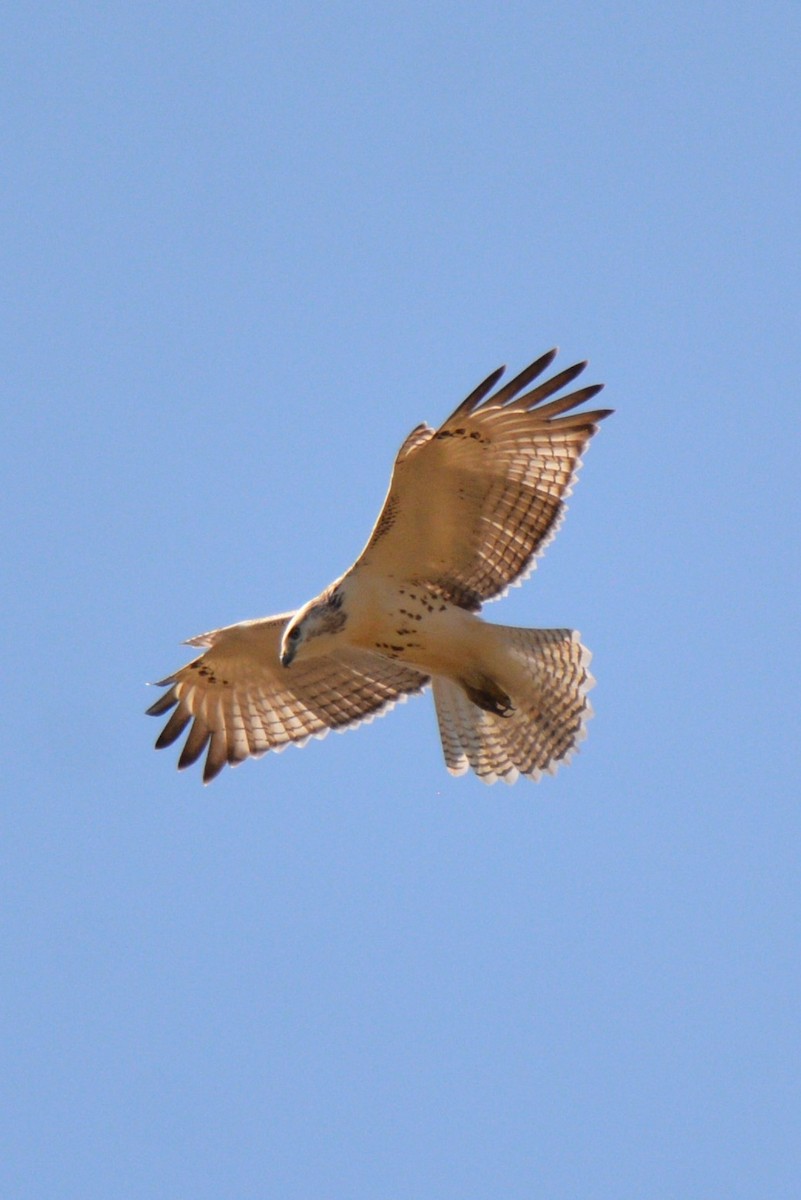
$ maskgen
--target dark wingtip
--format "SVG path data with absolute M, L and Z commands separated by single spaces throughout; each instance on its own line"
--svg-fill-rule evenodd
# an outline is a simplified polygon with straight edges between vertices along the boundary
M 506 405 L 526 387 L 549 367 L 558 353 L 557 348 L 553 348 L 538 358 L 506 384 L 495 394 L 489 397 L 485 404 L 495 406 Z
M 506 366 L 501 366 L 493 372 L 476 387 L 454 411 L 448 420 L 465 415 L 473 411 L 484 398 L 496 385 L 506 370 Z
M 177 697 L 171 692 L 163 694 L 152 704 L 145 710 L 145 715 L 157 716 L 161 716 L 166 713 L 178 703 Z
M 509 404 L 509 408 L 518 411 L 532 411 L 541 406 L 540 411 L 541 415 L 551 407 L 542 405 L 544 401 L 567 386 L 583 372 L 588 364 L 586 360 L 574 364 L 564 369 L 542 383 L 532 390 L 518 396 Z M 567 400 L 572 398 L 566 397 L 556 403 L 554 411 Z M 586 388 L 573 395 L 586 396 Z M 582 403 L 580 398 L 574 403 Z M 566 411 L 566 407 L 562 407 L 562 411 Z
M 178 769 L 182 770 L 194 764 L 206 748 L 211 736 L 211 731 L 207 728 L 197 718 L 190 731 L 178 761 Z
M 209 762 L 207 757 L 203 771 L 203 784 L 206 785 L 213 781 L 220 773 L 225 765 L 227 760 Z
M 162 749 L 170 745 L 177 740 L 185 730 L 191 719 L 191 715 L 186 709 L 179 707 L 174 711 L 155 743 L 155 749 Z

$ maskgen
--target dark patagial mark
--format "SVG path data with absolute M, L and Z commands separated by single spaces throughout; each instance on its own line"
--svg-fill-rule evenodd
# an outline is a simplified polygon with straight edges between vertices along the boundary
M 374 546 L 394 525 L 396 518 L 398 503 L 396 497 L 392 497 L 388 499 L 371 536 L 368 548 Z

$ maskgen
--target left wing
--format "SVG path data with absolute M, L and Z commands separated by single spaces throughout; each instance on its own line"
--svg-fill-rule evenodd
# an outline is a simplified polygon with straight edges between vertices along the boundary
M 524 389 L 549 366 L 557 353 L 553 349 L 497 391 L 489 395 L 502 374 L 502 367 L 482 383 L 436 431 L 423 424 L 411 432 L 398 454 L 385 503 L 370 538 L 354 568 L 424 583 L 452 602 L 472 610 L 500 594 L 530 570 L 536 557 L 556 531 L 586 446 L 600 423 L 612 410 L 571 411 L 600 392 L 602 385 L 590 385 L 557 399 L 549 399 L 575 379 L 587 364 L 580 362 L 525 393 Z
M 213 779 L 227 762 L 235 766 L 246 758 L 282 748 L 291 742 L 301 745 L 311 736 L 322 737 L 331 729 L 345 729 L 382 714 L 408 694 L 421 691 L 429 681 L 427 676 L 381 656 L 351 648 L 283 667 L 279 660 L 280 638 L 291 613 L 230 626 L 190 639 L 188 644 L 209 647 L 203 654 L 157 685 L 170 688 L 146 711 L 158 717 L 174 710 L 157 740 L 156 749 L 168 746 L 178 739 L 192 722 L 178 765 L 181 769 L 194 763 L 208 746 L 203 775 L 204 783 Z

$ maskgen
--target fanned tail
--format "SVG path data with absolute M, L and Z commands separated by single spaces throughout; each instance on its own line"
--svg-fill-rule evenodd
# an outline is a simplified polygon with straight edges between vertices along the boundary
M 462 686 L 442 677 L 433 677 L 433 691 L 446 765 L 451 774 L 460 775 L 470 767 L 488 785 L 500 779 L 511 785 L 520 774 L 538 780 L 543 772 L 554 774 L 561 764 L 568 761 L 586 735 L 586 724 L 593 712 L 587 696 L 595 681 L 589 671 L 590 655 L 575 631 L 562 629 L 542 630 L 495 626 L 498 633 L 504 636 L 509 655 L 522 667 L 526 685 L 513 695 L 511 715 L 496 714 L 472 703 Z

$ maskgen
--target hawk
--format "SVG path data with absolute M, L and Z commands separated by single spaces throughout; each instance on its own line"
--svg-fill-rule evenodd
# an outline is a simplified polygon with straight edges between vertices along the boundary
M 187 640 L 205 652 L 156 685 L 169 689 L 146 711 L 159 717 L 173 710 L 155 745 L 168 747 L 190 728 L 177 765 L 184 769 L 206 752 L 202 778 L 209 783 L 225 766 L 368 721 L 431 684 L 447 770 L 458 776 L 470 767 L 486 783 L 554 772 L 577 748 L 590 714 L 590 655 L 574 630 L 530 629 L 488 624 L 477 615 L 484 602 L 498 597 L 528 574 L 559 524 L 586 445 L 610 410 L 575 411 L 602 389 L 594 384 L 553 399 L 585 369 L 582 361 L 526 391 L 554 360 L 553 349 L 495 391 L 505 368 L 492 372 L 437 429 L 421 423 L 408 435 L 397 455 L 385 503 L 365 547 L 350 570 L 297 611 L 228 626 Z

